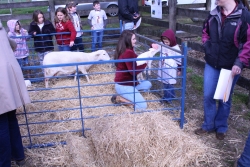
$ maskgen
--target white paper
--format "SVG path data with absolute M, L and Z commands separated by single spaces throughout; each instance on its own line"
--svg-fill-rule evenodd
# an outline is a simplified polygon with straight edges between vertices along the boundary
M 233 78 L 231 72 L 231 70 L 221 69 L 219 78 L 216 89 L 214 96 L 214 99 L 219 99 L 224 101 L 222 102 L 226 102 L 228 99 L 230 94 Z
M 140 26 L 142 18 L 140 17 L 138 21 L 137 20 L 135 27 L 131 30 L 134 30 L 138 28 Z
M 227 102 L 229 98 L 232 86 L 233 78 L 231 74 L 229 77 L 229 78 L 226 90 L 224 94 L 223 102 Z

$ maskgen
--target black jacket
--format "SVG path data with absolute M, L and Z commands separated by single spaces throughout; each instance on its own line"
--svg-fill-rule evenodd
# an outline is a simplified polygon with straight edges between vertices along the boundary
M 34 47 L 36 52 L 44 52 L 54 50 L 53 40 L 52 42 L 53 36 L 51 35 L 44 35 L 40 36 L 38 35 L 45 34 L 55 33 L 56 31 L 53 25 L 50 21 L 46 20 L 45 19 L 44 25 L 41 31 L 40 29 L 36 22 L 34 22 L 34 21 L 30 23 L 29 29 L 28 33 L 34 38 Z M 34 35 L 34 32 L 36 32 L 36 35 Z
M 118 8 L 119 20 L 121 20 L 127 22 L 134 22 L 133 14 L 135 13 L 139 13 L 138 2 L 137 0 L 118 0 Z
M 231 69 L 233 65 L 238 65 L 241 69 L 244 66 L 249 66 L 250 50 L 250 42 L 249 38 L 250 32 L 249 26 L 250 21 L 250 17 L 249 13 L 242 3 L 240 2 L 233 13 L 228 16 L 225 20 L 223 25 L 221 27 L 221 8 L 217 6 L 214 10 L 210 12 L 209 18 L 205 21 L 202 33 L 202 40 L 204 44 L 205 53 L 205 57 L 206 63 L 215 68 L 220 69 L 220 68 Z

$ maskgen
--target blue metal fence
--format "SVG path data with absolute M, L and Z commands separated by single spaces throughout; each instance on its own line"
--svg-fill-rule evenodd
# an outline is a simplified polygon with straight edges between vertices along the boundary
M 152 88 L 148 91 L 140 91 L 148 104 L 148 108 L 143 110 L 136 110 L 133 107 L 121 106 L 111 103 L 110 98 L 117 93 L 114 90 L 115 81 L 114 83 L 115 69 L 114 64 L 120 62 L 133 62 L 135 67 L 135 61 L 130 59 L 124 60 L 117 60 L 84 62 L 69 64 L 40 65 L 38 56 L 32 45 L 32 40 L 29 43 L 30 52 L 29 59 L 29 66 L 22 66 L 25 78 L 28 79 L 27 71 L 32 71 L 29 80 L 32 80 L 32 86 L 28 88 L 32 103 L 23 108 L 18 114 L 19 123 L 24 145 L 29 148 L 36 147 L 43 147 L 52 146 L 59 143 L 66 144 L 64 135 L 70 132 L 85 136 L 85 131 L 91 129 L 90 124 L 93 119 L 100 117 L 119 115 L 128 112 L 136 114 L 144 112 L 152 112 L 165 111 L 172 114 L 173 120 L 180 121 L 180 127 L 183 128 L 184 120 L 185 93 L 186 77 L 187 46 L 183 43 L 181 55 L 178 56 L 164 57 L 159 53 L 153 58 L 145 58 L 137 60 L 152 60 L 152 68 L 147 70 L 146 74 L 144 74 L 144 78 L 152 83 Z M 77 82 L 72 81 L 75 74 L 50 77 L 50 83 L 49 88 L 45 88 L 43 72 L 45 68 L 61 67 L 61 68 L 70 66 L 75 66 L 77 73 Z M 176 77 L 170 76 L 167 78 L 160 78 L 158 74 L 158 70 L 171 69 L 177 70 L 177 67 L 160 67 L 158 62 L 167 59 L 181 59 L 181 64 L 182 74 Z M 116 45 L 119 32 L 108 35 L 104 35 L 103 45 L 103 49 L 107 51 L 112 58 Z M 136 34 L 138 43 L 134 51 L 139 54 L 148 50 L 150 43 L 157 43 L 163 47 L 160 43 L 140 35 Z M 162 103 L 163 91 L 172 89 L 175 90 L 175 95 L 170 103 Z M 90 78 L 89 84 L 85 78 L 85 74 L 81 74 L 77 69 L 82 65 L 93 65 L 87 74 Z M 168 89 L 164 88 L 162 81 L 170 78 L 178 80 L 173 88 Z M 84 34 L 90 33 L 88 35 L 84 35 L 83 40 L 86 47 L 86 52 L 90 48 L 91 40 L 90 31 L 83 31 Z M 119 29 L 109 29 L 112 31 L 121 30 Z M 149 70 L 151 73 L 149 76 Z

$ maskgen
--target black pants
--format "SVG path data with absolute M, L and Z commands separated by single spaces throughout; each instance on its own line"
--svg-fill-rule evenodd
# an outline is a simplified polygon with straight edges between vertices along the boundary
M 16 160 L 22 160 L 25 158 L 24 153 L 21 136 L 19 128 L 18 123 L 16 116 L 16 110 L 14 110 L 0 115 L 0 167 L 10 167 L 11 165 L 11 159 Z

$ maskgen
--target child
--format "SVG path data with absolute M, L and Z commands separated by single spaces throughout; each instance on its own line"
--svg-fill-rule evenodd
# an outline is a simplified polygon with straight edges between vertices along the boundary
M 17 43 L 17 47 L 15 52 L 14 53 L 15 56 L 18 62 L 21 67 L 25 65 L 26 67 L 28 64 L 28 59 L 29 51 L 28 46 L 26 42 L 29 38 L 25 37 L 21 37 L 23 36 L 27 36 L 28 34 L 27 30 L 23 29 L 21 26 L 20 22 L 17 20 L 9 20 L 7 23 L 7 25 L 9 29 L 8 36 L 13 38 L 13 40 Z M 18 38 L 19 37 L 21 38 Z
M 179 59 L 166 59 L 159 62 L 159 65 L 158 76 L 163 84 L 164 86 L 164 96 L 162 100 L 166 102 L 171 102 L 173 97 L 174 99 L 175 97 L 174 84 L 176 84 L 176 77 L 177 72 L 176 68 L 179 66 L 181 66 L 181 59 L 177 58 Z M 174 32 L 170 29 L 162 33 L 161 38 L 162 43 L 176 50 L 181 50 L 176 42 L 176 38 Z M 169 56 L 173 56 L 182 55 L 170 49 L 166 48 L 162 48 L 162 54 L 161 52 L 162 57 Z M 180 68 L 178 70 L 178 75 L 181 75 Z
M 51 35 L 37 36 L 39 34 L 46 34 L 55 33 L 56 31 L 53 25 L 50 21 L 45 19 L 44 16 L 43 12 L 39 10 L 37 10 L 33 12 L 33 20 L 30 24 L 28 33 L 34 38 L 34 47 L 36 52 L 38 52 L 38 53 L 40 64 L 41 65 L 43 64 L 43 60 L 45 55 L 50 51 L 54 51 L 54 47 Z
M 140 90 L 149 90 L 152 86 L 151 82 L 147 81 L 142 81 L 139 83 L 137 79 L 137 75 L 143 71 L 147 65 L 146 61 L 143 65 L 137 66 L 135 62 L 121 62 L 116 64 L 115 83 L 116 81 L 115 88 L 116 90 L 119 95 L 117 97 L 116 95 L 112 96 L 111 101 L 116 104 L 119 103 L 119 104 L 124 103 L 122 104 L 133 106 L 133 104 L 135 105 L 135 109 L 145 109 L 147 108 L 147 104 L 144 98 L 139 91 Z M 136 37 L 134 32 L 130 30 L 124 30 L 119 38 L 114 57 L 115 60 L 131 59 L 135 59 L 138 57 L 137 56 L 134 51 L 134 47 L 136 42 Z
M 74 41 L 76 37 L 76 31 L 73 24 L 71 22 L 66 9 L 61 7 L 60 7 L 56 9 L 55 16 L 55 20 L 56 32 L 59 33 L 63 33 L 61 34 L 57 34 L 56 37 L 57 42 L 59 51 L 70 51 L 70 46 L 71 48 L 74 44 Z M 70 34 L 65 34 L 65 32 L 70 32 Z
M 100 5 L 99 1 L 95 1 L 94 0 L 93 5 L 94 10 L 91 10 L 89 15 L 88 17 L 88 21 L 91 28 L 91 30 L 95 30 L 97 31 L 92 31 L 92 51 L 96 51 L 96 49 L 95 47 L 97 43 L 100 50 L 102 47 L 103 29 L 106 28 L 107 21 L 107 17 L 105 11 L 100 9 Z
M 81 20 L 79 14 L 76 12 L 78 3 L 76 3 L 72 1 L 68 3 L 67 2 L 66 7 L 67 9 L 72 23 L 74 24 L 75 30 L 77 31 L 76 40 L 75 38 L 74 44 L 71 48 L 71 51 L 77 51 L 75 50 L 79 49 L 79 51 L 84 52 L 84 47 L 82 37 L 82 32 L 78 32 L 81 31 L 82 27 Z

